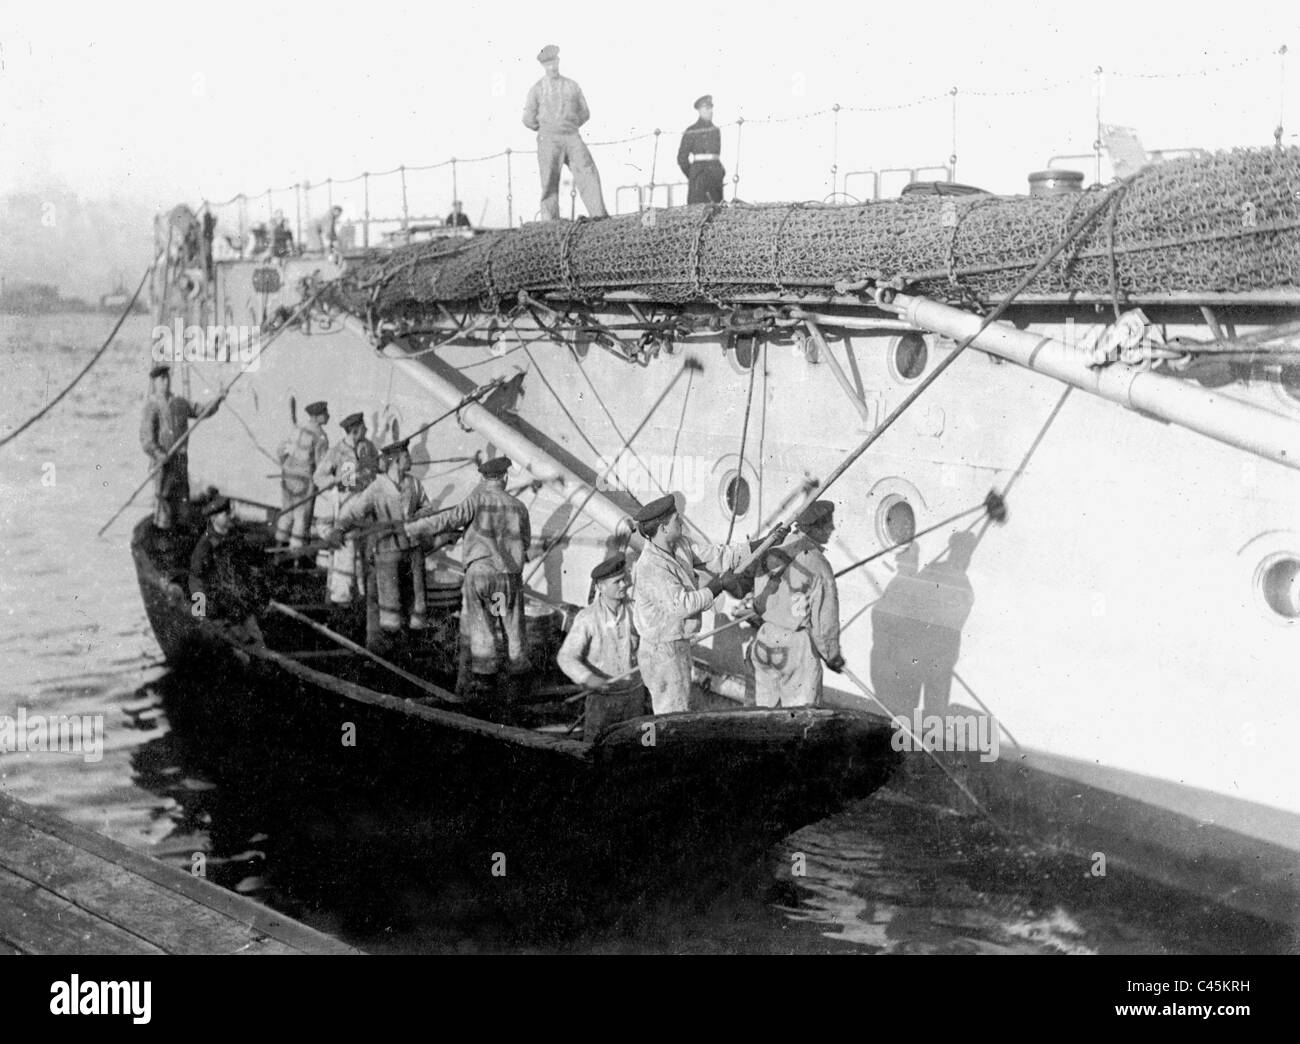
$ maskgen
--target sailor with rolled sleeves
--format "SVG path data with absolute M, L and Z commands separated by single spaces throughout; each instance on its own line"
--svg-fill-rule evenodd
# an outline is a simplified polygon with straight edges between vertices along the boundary
M 345 433 L 344 439 L 329 449 L 313 474 L 313 481 L 318 490 L 332 486 L 333 515 L 336 520 L 344 506 L 370 485 L 377 475 L 379 459 L 378 450 L 368 438 L 363 415 L 358 412 L 345 416 L 340 425 Z M 328 581 L 328 598 L 335 604 L 349 604 L 359 590 L 363 573 L 362 541 L 354 535 L 344 539 L 344 546 L 330 555 Z
M 633 621 L 640 638 L 638 654 L 641 675 L 649 691 L 655 715 L 693 709 L 690 640 L 701 628 L 700 614 L 711 607 L 735 568 L 750 550 L 747 543 L 704 545 L 696 548 L 683 536 L 683 524 L 672 493 L 649 503 L 633 517 L 647 543 L 632 570 L 634 593 Z M 718 574 L 701 589 L 696 575 L 697 567 Z
M 757 705 L 762 706 L 818 706 L 822 695 L 823 662 L 837 673 L 844 665 L 839 643 L 840 628 L 838 595 L 834 573 L 823 551 L 834 529 L 833 502 L 819 499 L 805 508 L 796 521 L 797 533 L 768 552 L 754 584 L 754 607 L 764 620 L 750 650 L 755 676 Z
M 637 664 L 636 653 L 638 638 L 631 620 L 631 607 L 628 601 L 628 579 L 625 556 L 619 552 L 602 562 L 590 572 L 596 593 L 590 604 L 578 612 L 557 656 L 557 664 L 571 680 L 589 690 L 584 721 L 584 736 L 589 739 L 606 726 L 647 713 L 644 684 L 634 678 L 610 684 L 610 680 L 628 674 Z
M 423 541 L 450 531 L 463 531 L 464 544 L 462 558 L 465 569 L 460 624 L 460 670 L 456 692 L 466 700 L 494 694 L 494 680 L 503 679 L 501 695 L 508 700 L 522 699 L 531 665 L 525 642 L 522 568 L 527 559 L 531 536 L 530 520 L 525 505 L 505 490 L 506 475 L 513 462 L 507 457 L 495 457 L 478 466 L 482 481 L 463 501 L 453 507 L 439 511 L 427 510 L 404 528 L 409 538 Z
M 162 465 L 155 477 L 155 503 L 154 526 L 161 530 L 170 530 L 174 522 L 185 523 L 189 508 L 188 452 L 183 444 L 169 459 L 168 452 L 187 433 L 190 420 L 208 417 L 219 408 L 220 398 L 205 404 L 195 404 L 183 397 L 170 394 L 170 367 L 159 363 L 150 370 L 150 393 L 145 403 L 140 428 L 140 440 L 143 450 L 155 466 Z
M 276 533 L 277 540 L 294 548 L 301 547 L 311 534 L 314 511 L 314 473 L 329 449 L 329 441 L 323 427 L 329 420 L 327 403 L 319 401 L 305 406 L 307 418 L 279 448 L 278 456 L 281 466 L 282 511 L 277 520 Z
M 699 118 L 683 132 L 677 156 L 678 167 L 688 179 L 688 204 L 710 202 L 720 204 L 723 200 L 725 170 L 720 161 L 721 132 L 713 123 L 713 100 L 711 95 L 704 95 L 696 100 L 694 105 Z
M 343 506 L 325 541 L 340 548 L 344 538 L 351 530 L 382 525 L 383 530 L 372 535 L 372 566 L 367 572 L 367 643 L 373 646 L 383 644 L 382 637 L 391 638 L 409 624 L 410 629 L 423 629 L 427 622 L 426 588 L 423 551 L 405 532 L 405 524 L 429 507 L 429 500 L 421 484 L 410 475 L 411 461 L 408 444 L 403 441 L 384 447 L 380 459 L 384 471 Z

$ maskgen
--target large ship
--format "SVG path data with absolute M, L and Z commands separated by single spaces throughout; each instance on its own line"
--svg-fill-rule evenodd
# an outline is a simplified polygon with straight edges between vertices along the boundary
M 624 215 L 450 235 L 406 211 L 395 220 L 372 219 L 368 200 L 351 242 L 335 252 L 213 261 L 205 274 L 160 244 L 155 358 L 176 359 L 179 385 L 198 401 L 229 385 L 224 408 L 190 440 L 195 482 L 275 506 L 280 497 L 271 448 L 292 431 L 293 404 L 327 399 L 335 416 L 362 411 L 378 443 L 403 437 L 495 380 L 499 385 L 414 441 L 415 472 L 435 505 L 453 505 L 475 485 L 474 459 L 506 453 L 533 520 L 539 558 L 525 582 L 549 603 L 586 604 L 591 566 L 628 541 L 628 515 L 663 492 L 679 492 L 695 538 L 757 538 L 823 494 L 837 504 L 837 532 L 827 552 L 839 578 L 847 675 L 826 674 L 826 703 L 892 719 L 905 763 L 889 785 L 1079 854 L 1083 874 L 1119 865 L 1276 921 L 1300 920 L 1300 785 L 1289 740 L 1300 732 L 1296 663 L 1300 587 L 1300 150 L 1281 148 L 1161 157 L 1103 186 L 1056 168 L 1035 175 L 1029 195 L 1001 196 L 918 177 L 902 197 L 857 203 L 661 206 L 652 187 Z M 754 700 L 745 657 L 750 631 L 733 626 L 696 646 L 697 677 L 739 706 Z M 704 630 L 730 622 L 741 603 L 722 598 Z M 962 744 L 961 723 L 979 719 L 989 744 Z M 227 231 L 245 233 L 249 200 L 242 199 Z M 986 509 L 992 490 L 1009 511 L 999 525 Z

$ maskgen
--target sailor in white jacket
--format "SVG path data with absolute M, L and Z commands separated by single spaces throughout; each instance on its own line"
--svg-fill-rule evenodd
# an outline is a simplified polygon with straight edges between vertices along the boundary
M 683 524 L 672 493 L 647 504 L 634 518 L 647 542 L 632 571 L 634 588 L 633 621 L 640 638 L 638 660 L 642 678 L 650 693 L 655 715 L 697 709 L 692 704 L 690 637 L 701 630 L 700 614 L 712 606 L 728 578 L 727 574 L 748 554 L 748 543 L 702 545 L 696 549 L 683 535 Z M 703 589 L 699 587 L 695 569 L 704 568 L 717 574 Z

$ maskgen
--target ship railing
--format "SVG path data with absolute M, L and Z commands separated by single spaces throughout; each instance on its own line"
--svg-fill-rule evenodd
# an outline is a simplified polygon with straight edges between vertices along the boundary
M 818 191 L 813 198 L 876 200 L 893 196 L 909 180 L 956 180 L 960 114 L 991 99 L 1036 96 L 1061 91 L 1095 123 L 1096 137 L 1090 154 L 1054 156 L 1048 166 L 1089 166 L 1100 183 L 1107 128 L 1104 107 L 1115 105 L 1103 84 L 1120 82 L 1126 90 L 1169 90 L 1168 81 L 1184 96 L 1190 76 L 1203 79 L 1242 75 L 1240 69 L 1278 63 L 1279 113 L 1285 98 L 1285 44 L 1224 66 L 1163 72 L 1090 69 L 1058 81 L 1009 90 L 975 90 L 957 86 L 909 99 L 882 99 L 874 104 L 832 105 L 811 112 L 736 119 L 717 124 L 723 136 L 723 155 L 728 171 L 726 199 L 741 200 L 741 173 L 744 169 L 750 198 L 790 198 L 788 189 L 771 173 L 781 165 L 765 162 L 772 155 L 787 157 L 794 149 L 812 165 L 825 164 L 827 194 Z M 507 148 L 486 156 L 447 159 L 437 163 L 295 184 L 205 204 L 217 217 L 222 234 L 237 229 L 242 244 L 246 239 L 251 219 L 282 209 L 299 244 L 316 216 L 337 203 L 357 231 L 357 247 L 375 246 L 381 225 L 408 230 L 416 211 L 428 211 L 435 201 L 446 211 L 466 187 L 480 212 L 465 208 L 475 227 L 484 225 L 491 204 L 493 226 L 502 227 L 502 200 L 506 228 L 537 216 L 536 150 Z M 674 205 L 678 199 L 678 184 L 659 184 L 658 170 L 674 171 L 672 160 L 680 135 L 655 129 L 616 140 L 586 142 L 606 179 L 615 171 L 636 171 L 631 177 L 649 176 L 645 184 L 621 184 L 615 194 L 615 210 L 621 213 L 635 192 L 637 209 L 660 205 L 659 192 Z M 862 161 L 899 133 L 899 127 L 912 134 L 922 127 L 952 143 L 946 164 L 931 167 L 842 169 Z M 1170 149 L 1147 153 L 1153 161 L 1204 153 L 1200 150 Z M 515 177 L 524 178 L 526 207 L 516 206 Z M 568 189 L 570 217 L 578 212 L 571 183 Z M 1273 136 L 1280 143 L 1283 132 L 1280 117 Z M 862 158 L 843 163 L 846 154 Z
M 1086 153 L 1052 155 L 1047 162 L 1047 170 L 1086 170 L 1090 164 L 1094 169 L 1094 184 L 1104 184 L 1114 176 L 1113 166 L 1107 149 L 1102 148 L 1099 160 L 1097 151 Z M 1208 150 L 1192 147 L 1146 150 L 1147 163 L 1159 163 L 1182 158 L 1206 158 L 1211 154 Z
M 670 208 L 674 206 L 684 204 L 688 185 L 683 181 L 664 184 L 634 184 L 617 186 L 615 194 L 615 213 L 620 214 L 641 212 L 653 208 Z M 634 205 L 625 209 L 625 202 L 629 196 L 635 197 Z
M 955 179 L 952 166 L 940 164 L 920 167 L 897 167 L 848 171 L 844 174 L 840 195 L 860 201 L 877 201 L 883 198 L 897 197 L 908 183 L 925 180 L 951 182 Z M 850 192 L 850 184 L 856 185 L 860 179 L 868 185 L 868 192 Z

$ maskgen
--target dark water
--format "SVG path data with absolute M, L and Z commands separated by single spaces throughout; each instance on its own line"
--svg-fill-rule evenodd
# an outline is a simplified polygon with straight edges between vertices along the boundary
M 146 507 L 132 508 L 102 539 L 94 533 L 143 478 L 144 468 L 136 432 L 151 321 L 130 320 L 99 368 L 44 421 L 0 453 L 0 715 L 102 714 L 103 758 L 40 752 L 0 752 L 0 788 L 188 871 L 201 858 L 207 877 L 371 950 L 398 952 L 564 951 L 568 952 L 1157 953 L 1297 952 L 1295 929 L 1274 926 L 1114 872 L 1102 880 L 1090 877 L 1085 861 L 1030 847 L 1008 847 L 981 821 L 945 813 L 886 792 L 795 834 L 721 884 L 714 880 L 674 880 L 656 892 L 610 895 L 595 878 L 589 890 L 556 897 L 480 873 L 373 859 L 353 846 L 346 822 L 291 805 L 242 778 L 206 739 L 172 728 L 164 704 L 188 683 L 166 672 L 141 606 L 128 549 L 130 529 Z M 9 430 L 61 389 L 108 333 L 111 317 L 75 316 L 24 319 L 0 315 L 0 369 L 5 379 L 0 434 Z

